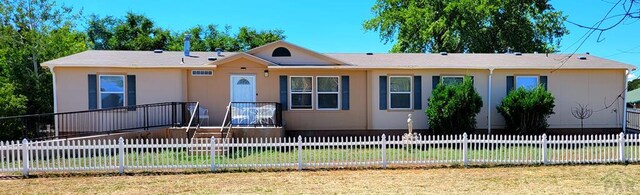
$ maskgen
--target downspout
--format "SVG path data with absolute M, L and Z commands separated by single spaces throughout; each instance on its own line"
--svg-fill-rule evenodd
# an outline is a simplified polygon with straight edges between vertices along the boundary
M 492 76 L 494 69 L 492 68 L 489 69 L 488 86 L 488 110 L 487 108 L 488 116 L 488 134 L 491 134 L 491 130 L 492 126 L 491 119 L 492 108 L 491 104 L 492 100 Z
M 627 69 L 626 72 L 624 79 L 624 95 L 622 99 L 623 99 L 623 114 L 622 129 L 623 133 L 627 133 L 626 129 L 627 125 L 627 107 L 626 102 L 628 83 L 628 77 L 631 72 L 631 70 Z
M 54 70 L 55 68 L 55 66 L 50 66 L 50 70 L 52 74 L 52 78 L 53 94 L 53 101 L 54 119 L 54 126 L 55 138 L 57 139 L 59 135 L 58 121 L 58 117 L 56 113 L 58 113 L 57 93 L 56 86 L 57 84 L 56 79 L 56 75 Z

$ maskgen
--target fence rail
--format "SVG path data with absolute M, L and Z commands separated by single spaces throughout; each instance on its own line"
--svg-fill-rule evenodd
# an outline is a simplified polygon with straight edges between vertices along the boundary
M 129 170 L 207 169 L 214 171 L 240 169 L 302 169 L 354 167 L 378 167 L 453 164 L 465 165 L 498 164 L 557 164 L 580 163 L 623 163 L 640 161 L 640 138 L 639 134 L 522 136 L 486 135 L 465 135 L 393 136 L 329 137 L 241 138 L 167 139 L 70 140 L 34 141 L 29 140 L 0 142 L 0 172 L 29 174 L 30 172 L 69 171 L 116 171 L 122 173 Z
M 199 109 L 193 109 L 197 102 L 167 102 L 163 103 L 159 103 L 91 110 L 70 112 L 53 113 L 5 117 L 0 117 L 0 129 L 4 131 L 2 139 L 10 139 L 27 138 L 32 140 L 36 140 L 56 138 L 63 138 L 101 134 L 119 132 L 130 130 L 143 129 L 165 126 L 184 126 L 188 123 L 192 111 L 199 115 Z

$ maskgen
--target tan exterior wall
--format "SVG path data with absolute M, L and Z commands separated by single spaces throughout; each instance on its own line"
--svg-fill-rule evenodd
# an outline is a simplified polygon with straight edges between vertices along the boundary
M 494 70 L 492 81 L 491 117 L 492 128 L 505 128 L 504 119 L 497 111 L 496 107 L 506 95 L 506 77 L 516 75 L 543 75 L 548 76 L 548 90 L 555 96 L 555 104 L 554 113 L 548 120 L 549 128 L 580 128 L 580 121 L 571 115 L 571 107 L 576 107 L 578 103 L 590 105 L 594 112 L 590 118 L 585 120 L 585 128 L 621 128 L 623 104 L 621 99 L 616 100 L 617 96 L 624 90 L 625 74 L 624 70 L 559 70 L 552 73 L 548 70 Z M 422 106 L 426 109 L 428 99 L 431 95 L 432 89 L 432 76 L 437 75 L 443 76 L 448 75 L 469 75 L 474 76 L 474 85 L 483 100 L 483 106 L 477 117 L 477 129 L 488 129 L 488 82 L 489 70 L 451 70 L 436 69 L 432 70 L 377 70 L 369 72 L 371 89 L 369 95 L 371 99 L 370 109 L 371 129 L 406 129 L 406 118 L 409 113 L 413 114 L 414 128 L 419 129 L 428 129 L 427 118 L 423 110 L 379 110 L 379 76 L 384 75 L 392 76 L 397 75 L 422 75 Z M 605 105 L 612 105 L 606 109 Z
M 324 130 L 347 129 L 366 129 L 366 112 L 367 108 L 366 99 L 366 76 L 365 71 L 345 70 L 279 70 L 270 69 L 268 78 L 264 76 L 264 71 L 267 70 L 266 66 L 257 64 L 249 60 L 243 59 L 239 59 L 217 67 L 214 71 L 214 75 L 211 77 L 188 76 L 188 95 L 190 101 L 199 101 L 205 108 L 209 109 L 210 117 L 210 124 L 215 125 L 220 125 L 224 119 L 226 108 L 230 100 L 230 76 L 234 74 L 256 75 L 256 100 L 259 102 L 279 102 L 280 98 L 279 91 L 279 75 L 296 76 L 335 76 L 350 75 L 350 110 L 288 110 L 283 112 L 283 119 L 286 124 L 286 129 L 297 130 Z
M 424 110 L 428 105 L 428 99 L 431 95 L 432 91 L 432 76 L 461 76 L 465 75 L 474 76 L 474 87 L 481 96 L 483 100 L 483 107 L 477 117 L 477 128 L 487 128 L 487 101 L 486 99 L 488 91 L 488 70 L 458 70 L 434 69 L 432 70 L 378 70 L 370 71 L 370 77 L 371 93 L 368 95 L 372 97 L 371 104 L 371 129 L 387 130 L 392 129 L 407 129 L 407 115 L 412 114 L 415 129 L 428 129 L 427 118 Z M 390 110 L 392 109 L 382 110 L 379 109 L 379 93 L 380 95 L 379 76 L 422 76 L 422 106 L 423 109 L 417 110 Z M 413 101 L 417 101 L 415 98 Z
M 54 69 L 56 77 L 57 112 L 64 112 L 86 110 L 88 109 L 88 74 L 100 74 L 136 75 L 136 98 L 137 104 L 141 104 L 176 101 L 185 101 L 186 97 L 183 92 L 183 84 L 184 71 L 179 69 L 133 69 L 111 68 L 61 68 L 59 67 Z

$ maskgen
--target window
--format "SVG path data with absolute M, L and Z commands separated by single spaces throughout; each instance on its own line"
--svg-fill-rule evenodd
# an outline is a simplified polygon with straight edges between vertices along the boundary
M 283 47 L 279 47 L 275 49 L 272 53 L 272 57 L 290 57 L 291 55 L 290 51 L 287 49 Z
M 213 74 L 213 70 L 192 70 L 192 76 L 212 76 Z
M 105 108 L 120 107 L 125 106 L 124 97 L 125 99 L 125 75 L 99 75 L 99 82 L 100 90 L 99 92 L 100 108 Z
M 518 88 L 522 87 L 529 90 L 532 89 L 533 89 L 538 86 L 538 76 L 516 76 L 515 86 Z
M 412 90 L 412 77 L 408 76 L 389 76 L 389 93 L 390 109 L 410 109 L 412 104 L 411 96 Z
M 443 76 L 441 82 L 441 83 L 446 85 L 455 84 L 459 84 L 463 82 L 464 78 L 463 76 Z
M 313 109 L 312 102 L 312 77 L 294 77 L 290 77 L 291 103 L 291 109 Z
M 339 77 L 335 76 L 316 76 L 317 104 L 317 109 L 339 109 Z

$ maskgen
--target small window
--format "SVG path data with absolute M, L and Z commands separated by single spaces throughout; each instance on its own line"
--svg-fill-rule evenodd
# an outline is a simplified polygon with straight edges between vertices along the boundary
M 463 83 L 464 77 L 462 76 L 443 76 L 441 82 L 441 83 L 446 85 L 457 84 Z
M 410 109 L 412 104 L 411 96 L 412 92 L 412 77 L 408 76 L 389 76 L 389 93 L 390 109 Z
M 213 75 L 213 71 L 211 70 L 192 70 L 192 76 L 211 76 Z
M 538 76 L 516 76 L 515 86 L 518 88 L 522 87 L 528 90 L 534 89 L 534 88 L 538 86 L 539 82 Z
M 290 80 L 291 102 L 291 106 L 290 104 L 291 109 L 313 109 L 312 102 L 313 85 L 312 84 L 312 77 L 294 77 L 292 76 Z
M 279 47 L 275 49 L 272 54 L 272 57 L 290 57 L 291 55 L 290 51 L 287 49 L 283 47 Z
M 99 75 L 100 97 L 100 108 L 106 108 L 121 107 L 125 106 L 125 75 Z
M 339 109 L 339 77 L 335 76 L 317 76 L 316 79 L 317 101 L 317 109 L 329 109 L 334 110 Z

